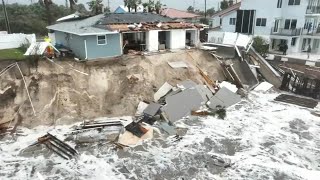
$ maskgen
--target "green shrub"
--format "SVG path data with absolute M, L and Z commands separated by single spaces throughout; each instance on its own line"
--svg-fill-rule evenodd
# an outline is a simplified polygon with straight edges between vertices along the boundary
M 253 41 L 254 40 L 253 46 L 256 51 L 262 56 L 264 57 L 267 56 L 269 48 L 269 44 L 268 43 L 263 37 L 257 36 L 258 37 L 254 37 Z

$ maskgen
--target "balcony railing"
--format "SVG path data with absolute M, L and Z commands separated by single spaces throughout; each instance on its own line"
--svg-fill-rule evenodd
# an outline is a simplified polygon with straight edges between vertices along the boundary
M 271 35 L 275 35 L 288 36 L 297 36 L 301 35 L 302 29 L 302 28 L 289 29 L 279 28 L 275 31 L 275 30 L 273 27 L 271 30 Z
M 302 34 L 304 35 L 319 36 L 320 36 L 320 27 L 317 28 L 308 30 L 309 29 L 303 29 Z
M 306 14 L 320 14 L 320 6 L 308 6 L 307 9 Z

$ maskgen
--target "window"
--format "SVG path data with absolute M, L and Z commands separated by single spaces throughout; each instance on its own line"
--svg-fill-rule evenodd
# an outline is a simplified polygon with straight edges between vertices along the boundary
M 297 20 L 295 19 L 287 19 L 286 18 L 285 23 L 284 29 L 296 29 L 297 24 Z
M 235 25 L 236 23 L 236 18 L 230 18 L 229 24 L 231 25 Z
M 300 5 L 300 1 L 302 0 L 289 0 L 288 5 Z
M 101 35 L 97 36 L 97 44 L 99 45 L 103 45 L 107 44 L 107 40 L 106 35 Z
M 266 26 L 266 23 L 267 19 L 265 18 L 257 18 L 256 22 L 256 26 Z
M 314 49 L 319 49 L 320 45 L 320 40 L 318 39 L 314 39 L 314 47 L 313 45 Z
M 291 46 L 295 46 L 296 44 L 296 42 L 297 38 L 293 38 L 292 37 Z
M 278 8 L 282 8 L 282 0 L 278 0 L 277 7 Z
M 236 27 L 235 32 L 246 34 L 253 34 L 255 21 L 255 10 L 237 10 L 237 12 Z

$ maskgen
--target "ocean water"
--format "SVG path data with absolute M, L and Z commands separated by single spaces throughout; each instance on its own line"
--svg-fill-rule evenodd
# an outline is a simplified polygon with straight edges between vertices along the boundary
M 0 180 L 52 179 L 57 180 L 78 179 L 82 180 L 145 179 L 182 179 L 187 180 L 200 179 L 273 179 L 277 180 L 288 179 L 301 179 L 316 180 L 320 179 L 320 118 L 311 114 L 310 109 L 272 101 L 278 94 L 274 92 L 265 93 L 259 92 L 251 92 L 248 97 L 236 105 L 227 109 L 227 117 L 223 120 L 213 117 L 187 118 L 174 123 L 183 138 L 177 142 L 173 136 L 167 135 L 155 127 L 153 139 L 145 140 L 133 147 L 122 149 L 116 149 L 114 145 L 106 140 L 92 143 L 77 145 L 72 140 L 66 141 L 78 150 L 80 156 L 71 160 L 64 160 L 41 146 L 26 148 L 47 132 L 53 132 L 63 139 L 70 139 L 76 135 L 70 135 L 70 126 L 45 127 L 43 126 L 32 129 L 20 128 L 18 134 L 1 137 L 0 142 Z M 217 166 L 217 157 L 231 163 L 228 167 Z M 105 136 L 96 132 L 86 134 L 89 136 Z

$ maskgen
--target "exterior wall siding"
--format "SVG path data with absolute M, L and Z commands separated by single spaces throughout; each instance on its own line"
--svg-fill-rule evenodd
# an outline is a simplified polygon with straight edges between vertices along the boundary
M 283 0 L 282 13 L 283 20 L 284 19 L 297 19 L 297 28 L 302 28 L 304 27 L 306 10 L 308 5 L 308 0 L 302 0 L 300 1 L 300 5 L 288 5 L 288 0 Z M 284 22 L 283 22 L 281 27 L 284 27 Z
M 255 20 L 256 22 L 256 18 L 266 18 L 267 20 L 266 25 L 265 27 L 259 26 L 254 25 L 254 34 L 257 35 L 270 35 L 272 27 L 274 26 L 275 20 L 276 18 L 280 18 L 281 17 L 282 9 L 284 6 L 285 2 L 283 2 L 282 8 L 277 8 L 277 4 L 278 0 L 266 0 L 268 1 L 262 0 L 242 0 L 240 9 L 243 10 L 256 10 L 256 15 Z
M 277 9 L 278 0 L 242 0 L 240 10 L 256 10 L 256 13 L 254 29 L 254 36 L 261 36 L 267 39 L 271 43 L 271 39 L 281 40 L 287 40 L 288 46 L 289 46 L 288 53 L 292 52 L 293 53 L 302 51 L 302 40 L 305 38 L 317 39 L 317 36 L 313 36 L 309 37 L 306 35 L 301 35 L 295 36 L 296 40 L 296 45 L 291 46 L 291 42 L 293 37 L 289 35 L 288 36 L 278 35 L 271 35 L 271 29 L 275 26 L 275 22 L 278 18 L 280 20 L 279 24 L 279 28 L 283 29 L 285 25 L 285 19 L 296 19 L 297 23 L 296 28 L 298 29 L 303 28 L 306 20 L 306 12 L 309 0 L 301 0 L 299 5 L 288 5 L 289 0 L 282 0 L 282 7 Z M 229 21 L 230 17 L 236 17 L 236 11 L 235 11 L 223 17 L 222 18 L 222 24 L 221 29 L 217 29 L 216 31 L 225 32 L 234 32 L 234 28 L 229 25 Z M 267 18 L 266 26 L 256 26 L 256 22 L 257 18 Z M 213 27 L 219 25 L 219 17 L 216 17 L 212 19 L 213 21 Z M 212 41 L 215 37 L 211 37 L 207 39 Z M 288 34 L 290 31 L 288 29 Z
M 230 13 L 225 16 L 222 17 L 222 27 L 220 27 L 224 30 L 222 31 L 231 32 L 235 32 L 235 25 L 230 25 L 229 20 L 230 22 L 230 18 L 236 18 L 237 16 L 237 14 L 235 10 L 234 12 Z
M 180 29 L 178 30 L 171 30 L 170 37 L 170 49 L 184 49 L 186 45 L 186 30 L 182 29 L 180 31 Z
M 67 33 L 56 31 L 54 31 L 55 36 L 55 40 L 56 42 L 54 43 L 58 44 L 65 45 L 63 46 L 69 47 L 67 43 Z
M 76 56 L 82 59 L 85 59 L 86 57 L 85 47 L 84 42 L 84 37 L 75 35 L 72 35 L 70 39 L 69 40 L 69 48 L 74 52 Z
M 98 45 L 97 42 L 97 36 L 95 35 L 89 36 L 85 36 L 84 40 L 86 40 L 87 48 L 87 53 L 88 59 L 105 58 L 109 57 L 113 57 L 122 55 L 122 49 L 120 39 L 121 41 L 121 34 L 119 33 L 117 34 L 107 34 L 107 44 L 103 45 Z
M 158 32 L 160 31 L 154 30 L 150 30 L 152 31 L 148 31 L 146 34 L 146 40 L 147 50 L 152 52 L 153 51 L 158 51 L 159 47 L 158 46 L 159 42 L 158 44 Z
M 86 36 L 80 36 L 57 31 L 55 31 L 56 44 L 60 44 L 70 49 L 75 53 L 76 57 L 78 57 L 82 59 L 89 59 L 104 58 L 109 57 L 120 56 L 122 53 L 120 41 L 120 34 L 113 34 L 107 35 L 107 44 L 103 45 L 98 45 L 97 42 L 97 37 L 96 35 Z M 86 40 L 87 51 L 87 55 L 86 52 L 85 41 Z
M 220 26 L 220 17 L 213 17 L 211 20 L 212 24 L 211 25 L 212 28 L 215 28 Z
M 63 32 L 56 31 L 54 32 L 55 36 L 55 43 L 58 45 L 62 45 L 72 50 L 76 57 L 83 59 L 87 58 L 86 57 L 85 51 L 84 38 L 81 36 L 70 34 Z

